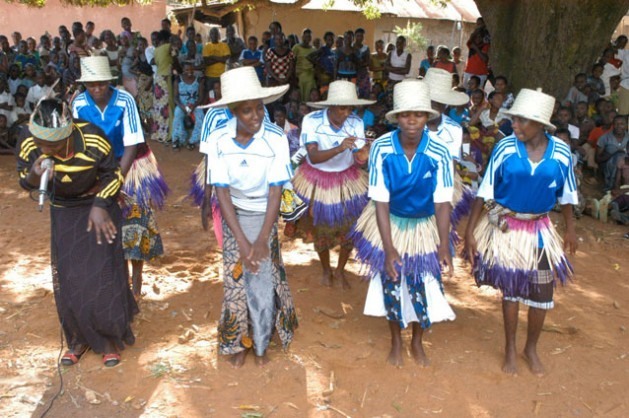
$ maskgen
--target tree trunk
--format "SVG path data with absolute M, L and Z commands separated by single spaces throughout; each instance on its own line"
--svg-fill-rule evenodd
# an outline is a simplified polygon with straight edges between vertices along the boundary
M 592 66 L 608 44 L 616 26 L 629 8 L 629 0 L 475 0 L 478 8 L 492 37 L 490 52 L 490 62 L 494 75 L 504 75 L 508 78 L 514 92 L 518 92 L 520 88 L 533 88 L 542 87 L 544 91 L 562 100 L 569 89 L 576 74 L 582 72 L 590 72 Z

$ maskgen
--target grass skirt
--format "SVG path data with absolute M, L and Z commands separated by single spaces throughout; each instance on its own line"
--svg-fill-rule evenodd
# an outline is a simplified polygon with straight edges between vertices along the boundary
M 554 275 L 563 284 L 573 276 L 573 268 L 563 252 L 562 240 L 548 216 L 528 220 L 520 219 L 507 215 L 501 218 L 502 225 L 506 227 L 505 232 L 489 221 L 489 217 L 486 211 L 474 232 L 477 243 L 477 252 L 474 273 L 477 285 L 488 285 L 501 290 L 505 297 L 518 297 L 527 298 L 535 290 L 532 278 L 537 274 L 539 261 L 545 256 Z
M 341 172 L 325 172 L 317 169 L 306 162 L 297 168 L 293 182 L 294 192 L 309 206 L 314 226 L 323 225 L 333 227 L 337 227 L 353 223 L 360 215 L 367 203 L 368 176 L 366 172 L 355 165 Z

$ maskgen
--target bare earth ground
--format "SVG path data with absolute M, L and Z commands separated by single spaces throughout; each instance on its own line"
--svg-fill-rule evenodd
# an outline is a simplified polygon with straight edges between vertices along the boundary
M 313 249 L 300 242 L 283 242 L 283 252 L 301 325 L 289 352 L 284 354 L 276 345 L 270 348 L 271 363 L 262 369 L 254 365 L 252 357 L 241 370 L 234 370 L 217 353 L 216 329 L 221 301 L 220 255 L 212 235 L 201 230 L 198 211 L 185 199 L 189 175 L 199 160 L 199 153 L 186 151 L 177 153 L 158 145 L 153 146 L 173 192 L 165 210 L 157 215 L 167 254 L 161 261 L 147 266 L 142 311 L 134 323 L 138 343 L 124 351 L 122 364 L 112 369 L 103 368 L 100 357 L 90 352 L 75 366 L 62 371 L 65 393 L 57 399 L 49 416 L 130 417 L 342 417 L 417 417 L 421 416 L 490 417 L 550 416 L 554 417 L 629 416 L 629 331 L 629 242 L 621 237 L 627 230 L 585 218 L 578 221 L 579 251 L 573 259 L 578 276 L 573 284 L 557 290 L 556 309 L 550 313 L 540 344 L 540 354 L 549 372 L 542 378 L 532 377 L 521 359 L 517 378 L 500 373 L 503 338 L 499 295 L 491 289 L 477 289 L 464 262 L 457 258 L 455 277 L 445 283 L 447 295 L 458 316 L 455 322 L 436 324 L 426 336 L 427 352 L 433 364 L 424 370 L 414 365 L 408 355 L 404 368 L 396 369 L 384 363 L 389 347 L 388 328 L 385 319 L 362 316 L 367 283 L 360 281 L 360 265 L 349 262 L 351 291 L 319 287 L 320 270 Z M 0 158 L 0 416 L 40 416 L 59 387 L 56 365 L 60 347 L 59 326 L 51 290 L 49 263 L 49 214 L 36 212 L 36 204 L 18 188 L 13 158 Z M 526 316 L 522 313 L 518 341 L 523 347 Z

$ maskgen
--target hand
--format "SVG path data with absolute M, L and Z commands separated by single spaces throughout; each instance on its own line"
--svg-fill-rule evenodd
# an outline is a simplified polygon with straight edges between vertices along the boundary
M 448 269 L 447 274 L 452 278 L 454 273 L 451 252 L 450 254 L 449 242 L 445 242 L 440 244 L 438 248 L 438 255 L 439 261 L 444 263 Z
M 564 238 L 564 250 L 568 252 L 569 254 L 574 255 L 576 252 L 578 245 L 576 234 L 574 228 L 569 228 L 566 232 Z
M 346 150 L 352 150 L 356 148 L 355 141 L 356 143 L 356 137 L 346 137 L 339 146 L 343 151 Z
M 240 259 L 242 262 L 244 267 L 249 271 L 253 272 L 257 271 L 252 264 L 249 259 L 249 255 L 251 254 L 252 249 L 252 245 L 246 240 L 238 243 L 239 251 L 240 255 Z
M 270 256 L 270 249 L 268 243 L 268 241 L 260 238 L 258 238 L 251 247 L 250 253 L 248 259 L 254 269 L 252 272 L 257 273 L 261 262 L 269 258 Z
M 475 260 L 477 253 L 477 242 L 474 236 L 472 231 L 470 231 L 465 233 L 465 239 L 464 252 L 467 254 L 469 263 L 471 264 L 472 268 L 474 268 Z
M 211 206 L 210 197 L 205 196 L 202 203 L 201 208 L 201 220 L 202 226 L 204 231 L 207 231 L 209 227 L 209 221 L 212 217 L 212 210 Z
M 89 215 L 88 222 L 87 232 L 90 232 L 93 228 L 95 232 L 97 244 L 101 245 L 103 235 L 109 244 L 113 243 L 117 233 L 117 229 L 106 210 L 102 208 L 94 206 L 91 210 Z
M 40 155 L 34 163 L 31 170 L 35 174 L 39 177 L 43 175 L 45 170 L 42 166 L 42 162 L 46 159 L 49 158 L 45 155 Z M 48 181 L 52 180 L 52 179 L 54 175 L 54 162 L 52 162 L 52 168 L 49 172 L 49 177 Z
M 402 262 L 401 258 L 396 250 L 394 249 L 388 251 L 385 250 L 385 269 L 386 273 L 393 281 L 397 282 L 399 279 L 399 271 L 402 266 Z

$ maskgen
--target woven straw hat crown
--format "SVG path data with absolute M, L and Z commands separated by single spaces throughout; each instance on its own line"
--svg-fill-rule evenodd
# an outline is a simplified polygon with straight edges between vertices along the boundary
M 553 113 L 555 102 L 555 98 L 547 94 L 543 93 L 541 87 L 536 90 L 522 88 L 518 94 L 511 108 L 504 113 L 520 117 L 538 122 L 553 130 L 557 128 L 550 122 Z
M 102 56 L 91 56 L 89 57 L 83 57 L 80 59 L 81 71 L 81 78 L 76 81 L 80 82 L 92 82 L 109 81 L 114 79 L 111 73 L 108 57 Z
M 273 87 L 262 87 L 254 67 L 247 66 L 236 68 L 225 72 L 220 76 L 221 88 L 221 99 L 216 102 L 202 107 L 223 107 L 235 103 L 250 100 L 261 100 L 266 104 L 274 102 L 283 96 L 290 86 L 288 85 Z
M 330 83 L 326 100 L 317 102 L 307 102 L 308 107 L 321 108 L 332 106 L 360 106 L 373 104 L 376 101 L 361 99 L 359 100 L 356 89 L 356 85 L 348 81 L 340 80 Z
M 467 94 L 453 90 L 453 74 L 442 69 L 434 68 L 429 68 L 423 80 L 429 85 L 430 89 L 431 100 L 440 103 L 453 106 L 458 106 L 466 104 L 469 100 Z
M 391 122 L 395 122 L 398 114 L 404 112 L 425 112 L 433 116 L 438 116 L 438 112 L 431 108 L 430 88 L 424 81 L 416 80 L 406 80 L 395 85 L 393 95 L 393 109 L 386 114 L 386 118 Z

